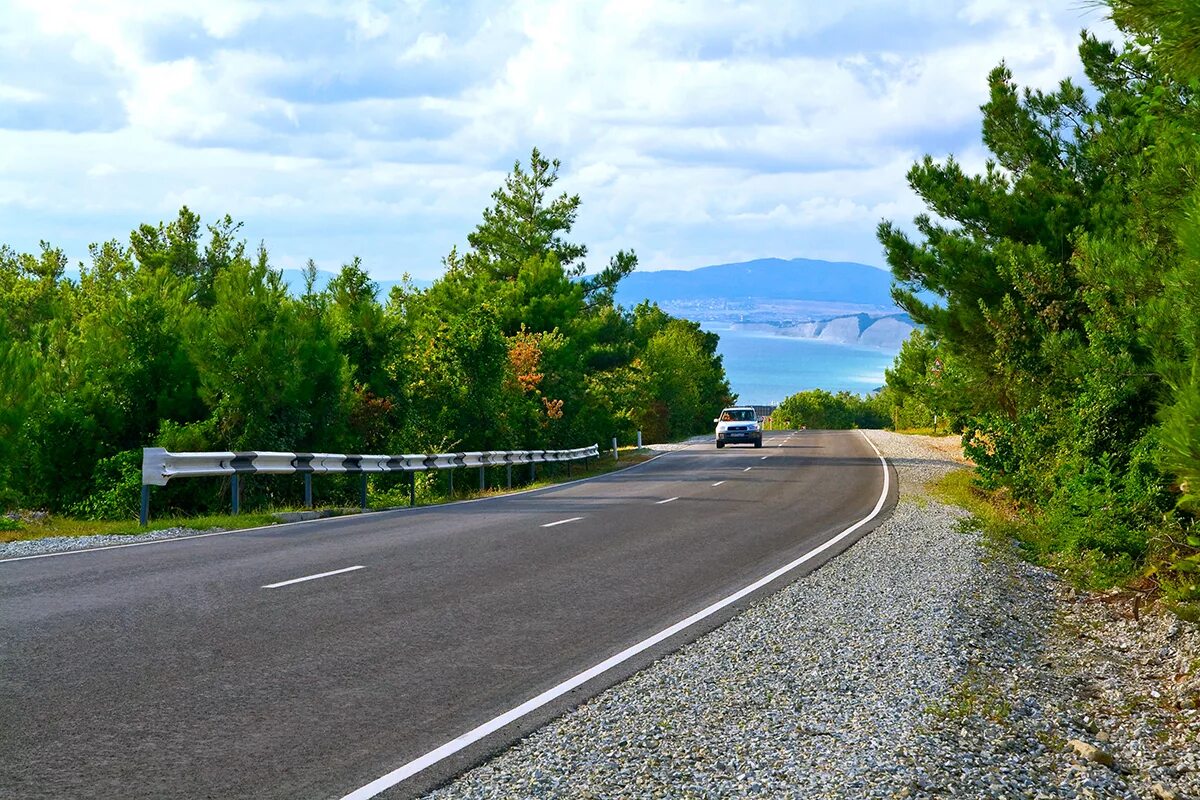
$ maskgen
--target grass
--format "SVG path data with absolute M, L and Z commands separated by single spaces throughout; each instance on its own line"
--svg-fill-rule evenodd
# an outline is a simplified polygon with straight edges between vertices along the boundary
M 55 515 L 25 517 L 18 522 L 0 527 L 0 543 L 41 539 L 49 537 L 72 537 L 96 535 L 113 535 L 130 536 L 177 527 L 204 530 L 216 528 L 235 530 L 278 524 L 275 513 L 302 510 L 294 508 L 278 508 L 267 510 L 255 510 L 235 515 L 215 515 L 152 518 L 144 529 L 136 519 L 117 521 L 84 520 Z M 650 451 L 633 448 L 620 448 L 620 461 L 602 457 L 585 470 L 577 463 L 568 477 L 565 465 L 539 465 L 539 479 L 532 483 L 515 484 L 512 489 L 493 486 L 482 491 L 458 489 L 454 496 L 418 493 L 418 505 L 435 505 L 470 499 L 499 496 L 513 492 L 545 487 L 613 472 L 647 461 L 655 455 Z M 407 486 L 368 496 L 368 504 L 371 511 L 406 506 L 408 502 Z M 527 467 L 514 468 L 514 479 L 520 469 L 522 478 L 527 475 Z M 467 473 L 471 479 L 473 470 L 467 468 Z
M 966 509 L 973 516 L 966 525 L 982 534 L 985 543 L 998 546 L 1016 541 L 1025 559 L 1054 570 L 1078 589 L 1099 590 L 1116 586 L 1128 591 L 1160 597 L 1175 614 L 1185 620 L 1200 621 L 1200 592 L 1196 573 L 1174 573 L 1169 566 L 1179 557 L 1177 549 L 1160 537 L 1151 537 L 1151 549 L 1140 563 L 1122 565 L 1094 550 L 1075 551 L 1066 548 L 1055 537 L 1047 522 L 1038 518 L 1033 511 L 1022 507 L 1003 491 L 988 491 L 973 485 L 973 470 L 958 470 L 949 473 L 927 486 L 930 492 L 937 500 Z
M 1063 551 L 1055 547 L 1033 516 L 1031 510 L 1018 503 L 1004 490 L 985 490 L 974 483 L 974 469 L 953 470 L 932 482 L 926 487 L 932 496 L 943 503 L 956 506 L 969 512 L 971 516 L 959 523 L 963 531 L 977 532 L 993 558 L 1012 558 L 1014 553 L 1013 544 L 1017 544 L 1016 553 L 1027 561 L 1054 569 L 1079 588 L 1094 588 L 1100 580 L 1099 573 L 1087 563 L 1087 557 Z
M 1010 702 L 993 683 L 980 674 L 976 668 L 971 668 L 961 681 L 951 689 L 934 713 L 961 725 L 974 717 L 981 717 L 1000 724 L 1007 722 L 1011 717 L 1013 709 Z
M 966 510 L 976 517 L 982 531 L 1014 537 L 1023 524 L 1023 515 L 1020 507 L 1003 493 L 983 490 L 974 484 L 974 469 L 957 469 L 949 472 L 929 484 L 927 488 L 934 497 L 945 504 L 957 506 Z
M 119 521 L 104 521 L 82 520 L 55 515 L 51 515 L 31 520 L 22 520 L 18 529 L 0 531 L 0 543 L 40 539 L 50 537 L 71 537 L 97 535 L 133 535 L 176 527 L 186 527 L 199 530 L 215 528 L 236 529 L 257 527 L 277 522 L 271 514 L 255 512 L 238 515 L 210 515 L 194 517 L 167 517 L 151 520 L 146 528 L 141 528 L 137 520 Z

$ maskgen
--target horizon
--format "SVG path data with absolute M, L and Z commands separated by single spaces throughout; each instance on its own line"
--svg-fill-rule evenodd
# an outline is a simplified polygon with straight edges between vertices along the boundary
M 978 107 L 987 97 L 987 73 L 1003 59 L 1022 85 L 1044 89 L 1082 73 L 1076 49 L 1081 28 L 1115 39 L 1104 11 L 1069 0 L 970 0 L 951 10 L 919 0 L 899 4 L 868 0 L 842 5 L 757 2 L 739 6 L 596 5 L 572 8 L 523 0 L 494 4 L 376 6 L 315 3 L 301 7 L 218 2 L 208 4 L 113 2 L 101 10 L 79 0 L 19 1 L 0 11 L 0 209 L 0 244 L 32 252 L 43 239 L 64 250 L 73 262 L 86 259 L 88 244 L 126 236 L 137 225 L 171 219 L 185 203 L 208 223 L 230 213 L 250 242 L 265 241 L 278 268 L 301 268 L 309 257 L 329 273 L 357 255 L 376 280 L 434 279 L 452 245 L 462 246 L 515 160 L 526 161 L 533 146 L 563 162 L 557 189 L 582 196 L 582 208 L 572 239 L 589 245 L 588 271 L 598 271 L 618 249 L 634 249 L 642 272 L 744 262 L 767 252 L 803 252 L 815 259 L 876 265 L 883 259 L 873 231 L 882 218 L 907 226 L 921 206 L 904 180 L 908 168 L 923 155 L 954 156 L 971 172 L 984 166 Z

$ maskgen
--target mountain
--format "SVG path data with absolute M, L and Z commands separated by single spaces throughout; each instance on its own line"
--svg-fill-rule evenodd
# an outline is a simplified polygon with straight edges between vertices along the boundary
M 689 270 L 670 270 L 635 272 L 622 281 L 617 290 L 617 302 L 632 307 L 645 298 L 660 304 L 698 301 L 783 300 L 846 304 L 887 309 L 895 308 L 890 293 L 892 277 L 889 272 L 855 262 L 835 262 L 798 258 L 789 260 L 769 258 L 739 263 L 718 265 Z
M 669 313 L 696 321 L 711 330 L 743 331 L 755 335 L 770 334 L 895 352 L 916 326 L 910 317 L 895 306 L 891 296 L 892 275 L 888 272 L 855 262 L 832 262 L 800 258 L 789 260 L 770 258 L 739 263 L 718 265 L 689 270 L 670 270 L 634 273 L 620 283 L 615 299 L 628 308 L 648 298 Z

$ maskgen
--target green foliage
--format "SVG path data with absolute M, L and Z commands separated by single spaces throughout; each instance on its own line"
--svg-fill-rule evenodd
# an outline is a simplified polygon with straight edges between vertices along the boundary
M 141 475 L 141 460 L 142 454 L 140 450 L 127 450 L 99 460 L 93 471 L 93 487 L 91 492 L 82 500 L 69 509 L 71 514 L 87 519 L 108 520 L 137 519 L 140 511 Z
M 925 329 L 906 343 L 888 378 L 893 409 L 923 407 L 964 433 L 965 451 L 976 461 L 981 486 L 1004 490 L 1036 511 L 1031 541 L 1046 560 L 1062 559 L 1092 584 L 1120 580 L 1147 566 L 1163 530 L 1192 524 L 1200 462 L 1200 194 L 1195 165 L 1200 154 L 1200 121 L 1194 100 L 1200 64 L 1200 10 L 1184 4 L 1144 0 L 1112 0 L 1113 18 L 1135 40 L 1120 49 L 1085 34 L 1078 49 L 1092 90 L 1064 81 L 1050 93 L 1020 89 L 1002 64 L 991 73 L 989 102 L 983 107 L 982 136 L 992 155 L 982 175 L 968 176 L 952 158 L 940 163 L 927 157 L 909 172 L 909 182 L 930 210 L 916 219 L 917 241 L 889 222 L 878 233 L 897 281 L 896 299 Z M 934 293 L 941 301 L 926 303 L 918 291 Z
M 35 255 L 0 249 L 0 411 L 0 507 L 37 507 L 107 520 L 128 520 L 138 513 L 140 449 L 151 444 L 175 451 L 260 450 L 397 453 L 580 446 L 647 429 L 648 439 L 681 437 L 705 428 L 715 409 L 732 400 L 713 335 L 646 304 L 630 311 L 613 306 L 613 289 L 637 264 L 636 254 L 622 250 L 598 274 L 585 275 L 586 246 L 568 240 L 581 199 L 553 192 L 559 166 L 534 150 L 527 168 L 518 163 L 467 240 L 471 249 L 447 255 L 444 275 L 424 292 L 404 282 L 383 303 L 361 260 L 352 258 L 322 292 L 315 289 L 316 265 L 309 261 L 302 295 L 290 294 L 264 245 L 251 252 L 231 216 L 207 226 L 185 206 L 172 221 L 137 227 L 126 246 L 115 240 L 93 245 L 77 284 L 64 278 L 65 255 L 45 243 Z M 228 509 L 229 481 L 196 479 L 155 490 L 155 509 L 188 514 Z M 301 480 L 243 480 L 246 507 L 297 506 Z M 356 503 L 358 481 L 327 475 L 315 487 L 320 501 L 335 505 Z M 440 493 L 445 476 L 422 476 L 421 492 Z M 376 481 L 380 493 L 395 490 Z
M 864 397 L 843 391 L 836 394 L 817 389 L 797 393 L 785 398 L 772 415 L 774 424 L 786 428 L 798 428 L 803 427 L 828 430 L 862 428 L 883 428 L 890 422 L 886 409 L 873 397 Z

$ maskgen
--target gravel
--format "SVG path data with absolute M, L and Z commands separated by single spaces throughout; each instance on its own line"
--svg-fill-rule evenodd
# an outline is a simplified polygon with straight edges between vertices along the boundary
M 223 531 L 223 528 L 200 530 L 183 527 L 174 527 L 141 534 L 125 535 L 102 535 L 59 537 L 48 537 L 0 544 L 0 559 L 4 559 L 116 545 L 124 545 L 162 539 L 176 538 Z
M 861 797 L 1128 798 L 1186 796 L 1199 791 L 1196 714 L 1139 704 L 1128 680 L 1167 680 L 1186 701 L 1195 670 L 1196 628 L 1174 621 L 1111 634 L 1112 606 L 1075 598 L 1049 572 L 1020 561 L 1005 545 L 983 541 L 962 511 L 927 498 L 923 485 L 962 464 L 943 441 L 872 431 L 869 436 L 897 468 L 902 498 L 890 519 L 832 562 L 753 606 L 731 621 L 538 730 L 504 753 L 430 794 L 429 798 L 596 797 Z M 1135 654 L 1115 665 L 1109 653 L 1122 646 Z M 1078 644 L 1084 622 L 1091 637 L 1085 647 Z

